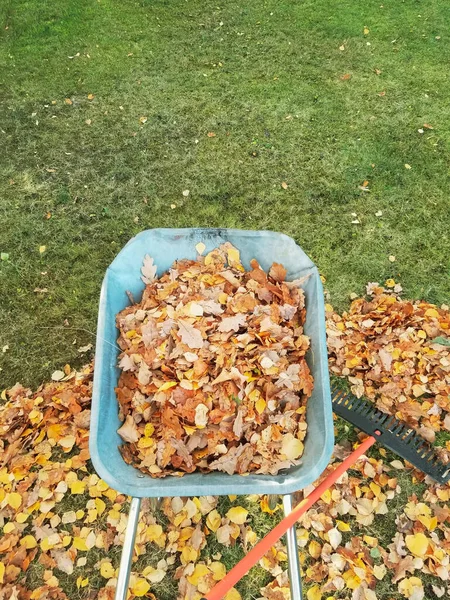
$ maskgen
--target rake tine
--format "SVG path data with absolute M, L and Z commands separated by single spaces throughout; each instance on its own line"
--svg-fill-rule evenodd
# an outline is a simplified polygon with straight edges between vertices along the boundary
M 385 413 L 365 398 L 358 398 L 334 385 L 332 387 L 334 412 L 369 435 L 377 437 L 379 442 L 422 471 L 440 483 L 444 483 L 450 479 L 450 466 L 443 465 L 434 449 L 409 426 L 392 415 Z

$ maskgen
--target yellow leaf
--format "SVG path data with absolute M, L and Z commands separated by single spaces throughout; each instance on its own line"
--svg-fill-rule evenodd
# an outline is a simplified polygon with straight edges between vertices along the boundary
M 351 530 L 351 528 L 349 524 L 344 522 L 340 520 L 336 520 L 337 528 L 342 532 L 347 532 Z
M 206 524 L 209 529 L 215 533 L 220 526 L 221 524 L 221 517 L 217 510 L 214 509 L 214 510 L 210 512 L 207 516 L 206 520 Z
M 106 503 L 105 505 L 104 501 L 99 498 L 95 498 L 95 505 L 99 516 L 102 515 L 106 508 Z
M 285 455 L 287 459 L 292 460 L 299 458 L 303 452 L 304 447 L 303 443 L 299 440 L 291 433 L 286 433 L 283 437 L 281 452 Z
M 412 168 L 411 165 L 406 163 L 405 165 L 404 165 L 407 170 L 410 170 Z
M 425 556 L 426 552 L 428 548 L 429 542 L 428 538 L 422 533 L 417 533 L 413 535 L 406 535 L 405 542 L 407 547 L 415 556 L 421 557 Z
M 90 93 L 90 95 L 89 93 L 87 97 L 88 99 L 89 100 L 93 100 L 95 96 L 93 95 L 95 94 Z
M 395 285 L 395 280 L 393 279 L 389 279 L 385 281 L 385 286 L 389 288 L 393 288 Z
M 85 482 L 77 480 L 70 484 L 70 489 L 72 494 L 83 494 L 85 490 L 86 484 Z
M 200 578 L 204 577 L 204 576 L 209 574 L 210 572 L 209 568 L 206 565 L 202 564 L 197 564 L 193 572 L 190 576 L 187 577 L 188 582 L 195 586 L 197 586 L 199 582 Z
M 309 553 L 312 557 L 316 559 L 320 557 L 322 548 L 320 544 L 317 541 L 313 540 L 309 543 L 308 549 Z
M 65 104 L 70 105 L 74 104 L 73 103 L 71 99 L 69 98 L 67 98 L 64 100 Z
M 236 263 L 240 264 L 240 253 L 238 249 L 233 247 L 229 248 L 228 248 L 227 252 L 228 262 L 230 264 Z
M 322 596 L 319 585 L 316 585 L 312 587 L 307 591 L 307 600 L 322 600 Z
M 155 445 L 155 441 L 153 439 L 149 438 L 141 437 L 138 441 L 138 447 L 143 449 L 145 448 L 149 448 Z
M 238 506 L 239 507 L 234 507 L 229 510 L 226 514 L 230 521 L 235 524 L 240 525 L 244 524 L 247 518 L 248 511 L 242 507 Z
M 130 589 L 133 594 L 138 597 L 141 597 L 146 595 L 150 588 L 150 585 L 147 580 L 146 580 L 142 578 L 137 578 L 137 579 L 133 585 Z
M 75 514 L 76 514 L 76 519 L 79 520 L 83 518 L 85 513 L 82 509 L 78 509 L 80 510 L 77 510 Z
M 437 517 L 433 517 L 431 518 L 427 516 L 421 515 L 420 514 L 417 518 L 427 529 L 428 531 L 432 531 L 436 528 L 438 523 L 437 521 Z
M 3 562 L 0 562 L 0 584 L 2 584 L 4 583 L 5 565 Z
M 266 406 L 266 401 L 260 396 L 258 400 L 257 400 L 255 404 L 255 408 L 259 414 L 262 414 Z
M 9 522 L 4 525 L 3 530 L 4 534 L 8 534 L 15 530 L 15 526 L 13 522 Z
M 327 504 L 330 504 L 332 499 L 331 496 L 331 492 L 330 490 L 326 490 L 321 496 L 321 500 Z
M 84 551 L 88 551 L 88 548 L 86 544 L 85 540 L 79 537 L 74 537 L 73 540 L 73 548 L 74 546 L 77 550 Z
M 6 500 L 7 504 L 12 508 L 16 510 L 21 506 L 22 502 L 22 498 L 20 494 L 16 492 L 12 492 L 8 494 L 7 493 Z
M 20 541 L 20 545 L 25 547 L 27 549 L 31 549 L 36 547 L 37 546 L 37 542 L 35 538 L 31 535 L 25 535 Z
M 226 566 L 219 562 L 213 562 L 208 566 L 211 571 L 213 575 L 213 579 L 216 581 L 220 581 L 221 580 L 225 577 L 226 573 Z
M 425 316 L 428 317 L 439 318 L 439 314 L 437 310 L 432 308 L 425 310 Z
M 226 594 L 224 597 L 224 600 L 242 600 L 240 593 L 234 588 L 231 588 Z
M 371 547 L 375 548 L 378 544 L 378 539 L 375 537 L 364 535 L 363 537 L 363 541 Z
M 199 552 L 190 546 L 185 546 L 182 551 L 181 554 L 181 561 L 184 565 L 190 562 L 194 562 L 198 559 L 199 553 Z
M 152 542 L 156 540 L 162 536 L 163 530 L 161 526 L 159 525 L 154 524 L 147 527 L 146 533 L 147 541 Z
M 110 562 L 103 562 L 100 569 L 101 576 L 107 579 L 114 577 L 115 571 L 115 570 Z
M 170 381 L 168 381 L 161 385 L 158 389 L 158 391 L 165 391 L 169 389 L 178 385 L 178 382 Z
M 364 35 L 368 35 L 370 31 L 368 27 L 366 26 L 365 25 L 363 30 L 364 34 Z
M 63 430 L 64 428 L 62 424 L 55 423 L 50 425 L 47 428 L 47 436 L 49 439 L 53 439 L 58 440 L 62 437 L 63 437 Z M 54 380 L 59 380 L 63 377 L 57 376 L 59 377 Z M 60 374 L 62 373 L 64 378 L 64 373 L 61 371 L 57 372 Z
M 260 507 L 262 511 L 267 513 L 269 514 L 273 514 L 277 511 L 278 511 L 280 507 L 279 504 L 275 505 L 276 506 L 272 509 L 269 504 L 268 498 L 267 496 L 263 496 L 260 503 Z
M 199 242 L 195 247 L 196 250 L 199 255 L 202 255 L 206 248 L 205 244 L 203 242 Z
M 46 251 L 46 247 L 45 245 L 41 245 L 39 248 L 40 255 L 41 254 L 42 254 Z
M 150 438 L 153 434 L 155 430 L 155 428 L 153 424 L 152 423 L 148 423 L 145 425 L 144 432 L 144 436 Z
M 89 582 L 89 578 L 84 578 L 84 580 L 82 576 L 79 576 L 76 581 L 77 588 L 79 589 L 87 586 Z
M 24 523 L 28 518 L 30 515 L 26 513 L 21 512 L 16 515 L 16 522 L 20 524 Z

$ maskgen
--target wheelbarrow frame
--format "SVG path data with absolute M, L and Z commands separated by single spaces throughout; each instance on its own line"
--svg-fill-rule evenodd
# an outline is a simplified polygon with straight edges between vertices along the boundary
M 154 229 L 141 232 L 126 245 L 107 269 L 101 291 L 98 322 L 91 421 L 90 446 L 91 458 L 97 473 L 114 489 L 132 497 L 128 526 L 126 532 L 116 596 L 116 600 L 121 600 L 126 597 L 141 497 L 155 498 L 179 496 L 263 494 L 282 495 L 285 513 L 289 513 L 292 505 L 291 494 L 306 487 L 316 480 L 327 466 L 332 453 L 334 438 L 327 355 L 322 284 L 317 268 L 293 239 L 283 234 L 269 231 L 252 231 L 225 229 Z M 176 259 L 196 257 L 195 245 L 203 241 L 208 252 L 226 241 L 230 242 L 240 250 L 242 262 L 247 269 L 251 259 L 255 257 L 266 271 L 274 261 L 282 263 L 287 270 L 288 281 L 309 275 L 303 286 L 306 303 L 305 333 L 311 338 L 311 346 L 306 358 L 314 378 L 314 390 L 307 407 L 308 432 L 301 464 L 275 476 L 251 474 L 247 476 L 218 473 L 205 474 L 197 473 L 187 474 L 181 479 L 173 477 L 154 479 L 141 473 L 138 469 L 125 463 L 119 451 L 119 446 L 123 443 L 116 430 L 120 427 L 115 389 L 120 372 L 117 366 L 117 359 L 120 349 L 116 345 L 115 315 L 129 304 L 128 292 L 138 301 L 145 286 L 140 276 L 143 257 L 147 254 L 153 257 L 159 275 L 166 271 Z M 292 591 L 292 598 L 301 598 L 297 545 L 294 527 L 287 536 L 291 585 L 299 584 Z

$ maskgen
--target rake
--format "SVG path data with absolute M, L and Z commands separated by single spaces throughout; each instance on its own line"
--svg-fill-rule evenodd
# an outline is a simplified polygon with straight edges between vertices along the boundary
M 236 565 L 202 600 L 221 600 L 225 595 L 270 549 L 278 539 L 288 531 L 298 520 L 320 497 L 328 489 L 372 446 L 377 442 L 395 453 L 440 484 L 446 483 L 450 478 L 450 464 L 444 465 L 440 460 L 434 449 L 410 427 L 393 416 L 383 413 L 370 402 L 362 398 L 358 398 L 343 389 L 341 384 L 336 383 L 331 386 L 333 411 L 359 429 L 369 435 L 361 444 L 305 498 Z M 301 600 L 301 590 L 299 590 L 299 597 L 291 600 Z

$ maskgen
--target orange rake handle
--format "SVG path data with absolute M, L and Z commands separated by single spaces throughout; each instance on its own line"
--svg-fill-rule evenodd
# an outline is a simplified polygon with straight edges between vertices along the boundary
M 228 572 L 226 576 L 211 589 L 202 600 L 222 600 L 226 594 L 270 549 L 275 543 L 289 528 L 293 526 L 302 515 L 319 499 L 321 495 L 333 485 L 339 478 L 344 473 L 376 442 L 376 437 L 370 436 L 365 440 L 333 471 L 316 487 L 310 495 L 305 498 L 273 529 L 261 540 L 252 549 L 247 555 Z

